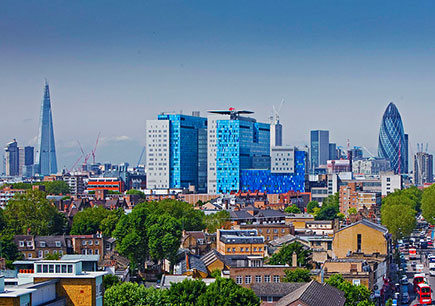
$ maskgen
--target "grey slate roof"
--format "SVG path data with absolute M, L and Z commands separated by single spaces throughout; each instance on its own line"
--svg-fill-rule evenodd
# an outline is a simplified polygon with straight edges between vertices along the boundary
M 296 301 L 300 301 L 309 306 L 343 306 L 345 302 L 344 292 L 327 284 L 321 284 L 315 281 L 311 281 L 298 288 L 285 296 L 278 301 L 275 306 L 288 306 Z
M 288 283 L 282 282 L 284 283 L 252 283 L 251 288 L 254 292 L 256 296 L 261 297 L 271 296 L 276 297 L 283 297 L 299 288 L 307 283 Z

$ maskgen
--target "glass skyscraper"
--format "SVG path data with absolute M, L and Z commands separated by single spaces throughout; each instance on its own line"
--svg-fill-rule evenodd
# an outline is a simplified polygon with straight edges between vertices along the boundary
M 47 82 L 46 82 L 44 91 L 44 95 L 41 106 L 40 121 L 38 141 L 37 157 L 36 159 L 38 163 L 37 172 L 41 175 L 48 175 L 57 173 L 57 165 L 54 132 L 52 118 L 52 114 L 50 97 L 49 86 Z
M 227 120 L 217 120 L 216 129 L 216 163 L 217 193 L 227 193 L 240 190 L 240 180 L 241 170 L 248 169 L 265 169 L 270 167 L 270 125 L 265 123 L 259 123 L 254 119 L 240 116 L 236 118 Z
M 323 130 L 312 130 L 310 134 L 310 157 L 311 155 L 310 166 L 312 172 L 321 165 L 326 165 L 327 161 L 330 157 L 329 133 L 329 131 Z
M 408 135 L 404 133 L 403 125 L 400 114 L 394 103 L 390 103 L 387 107 L 383 116 L 381 124 L 379 136 L 378 151 L 379 157 L 387 159 L 390 161 L 391 167 L 395 173 L 408 173 Z
M 148 170 L 147 183 L 150 188 L 189 188 L 191 185 L 196 187 L 199 192 L 206 192 L 207 162 L 207 119 L 202 117 L 179 114 L 162 114 L 158 116 L 158 120 L 148 120 L 148 141 L 147 162 Z M 166 122 L 169 128 L 169 132 L 165 127 L 159 125 Z M 159 184 L 160 180 L 168 184 Z

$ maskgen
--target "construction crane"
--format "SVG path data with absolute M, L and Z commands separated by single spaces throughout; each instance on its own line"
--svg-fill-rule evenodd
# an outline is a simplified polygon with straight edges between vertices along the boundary
M 68 171 L 68 173 L 72 173 L 71 172 L 77 165 L 82 158 L 82 156 L 80 156 L 71 167 Z
M 100 131 L 98 134 L 94 148 L 91 153 L 93 160 L 93 161 L 94 166 L 96 162 L 95 159 L 95 154 L 99 140 L 101 133 Z
M 146 147 L 144 146 L 140 155 L 137 165 L 138 168 L 139 166 L 145 151 Z
M 280 104 L 277 110 L 273 104 L 272 109 L 272 114 L 269 118 L 271 123 L 275 124 L 278 123 L 279 123 L 279 115 L 281 111 L 282 107 L 286 100 L 282 99 Z

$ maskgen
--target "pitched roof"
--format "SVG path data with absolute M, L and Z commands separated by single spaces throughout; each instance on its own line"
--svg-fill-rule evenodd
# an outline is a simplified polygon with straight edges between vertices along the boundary
M 304 285 L 306 284 L 304 283 L 288 283 L 282 282 L 284 283 L 253 283 L 250 288 L 254 291 L 255 295 L 260 297 L 264 296 L 283 297 L 299 288 Z
M 305 284 L 295 290 L 282 298 L 276 303 L 276 306 L 286 306 L 291 304 L 296 301 L 300 301 L 309 306 L 343 306 L 345 302 L 344 292 L 327 284 L 321 284 L 315 281 L 310 282 Z
M 367 219 L 361 219 L 361 220 L 355 223 L 353 223 L 345 227 L 338 230 L 337 232 L 338 232 L 356 225 L 361 224 L 362 224 L 369 227 L 381 232 L 384 234 L 388 233 L 388 229 L 385 227 L 379 224 L 373 222 Z

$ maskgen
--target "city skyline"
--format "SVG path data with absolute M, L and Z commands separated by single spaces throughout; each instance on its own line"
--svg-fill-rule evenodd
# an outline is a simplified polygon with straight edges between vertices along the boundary
M 0 46 L 2 52 L 0 80 L 4 103 L 8 103 L 8 115 L 0 124 L 0 129 L 15 132 L 4 134 L 0 139 L 5 144 L 15 137 L 22 144 L 36 146 L 37 129 L 41 82 L 46 77 L 50 80 L 59 169 L 71 167 L 80 154 L 77 139 L 90 152 L 100 131 L 102 136 L 96 155 L 98 161 L 129 162 L 135 165 L 145 143 L 145 122 L 163 111 L 182 110 L 185 115 L 196 109 L 204 115 L 207 110 L 221 108 L 252 109 L 258 121 L 267 122 L 274 106 L 286 99 L 279 116 L 283 127 L 283 144 L 294 145 L 309 144 L 309 132 L 316 129 L 329 130 L 331 142 L 345 146 L 349 138 L 351 145 L 365 146 L 376 155 L 378 130 L 386 104 L 393 101 L 401 111 L 405 129 L 410 136 L 411 154 L 416 152 L 416 142 L 428 142 L 430 153 L 435 139 L 425 127 L 431 124 L 431 113 L 423 111 L 431 106 L 433 77 L 431 68 L 435 62 L 431 37 L 435 22 L 430 14 L 435 4 L 425 0 L 409 8 L 406 1 L 395 2 L 394 9 L 388 4 L 365 2 L 363 6 L 339 1 L 335 7 L 317 3 L 280 3 L 265 7 L 258 1 L 249 2 L 250 10 L 245 10 L 246 4 L 227 2 L 218 5 L 195 3 L 169 5 L 163 2 L 133 2 L 128 6 L 114 4 L 102 5 L 97 1 L 82 8 L 81 3 L 71 3 L 68 7 L 53 3 L 45 5 L 7 0 L 0 15 L 2 22 L 1 35 L 8 43 Z

